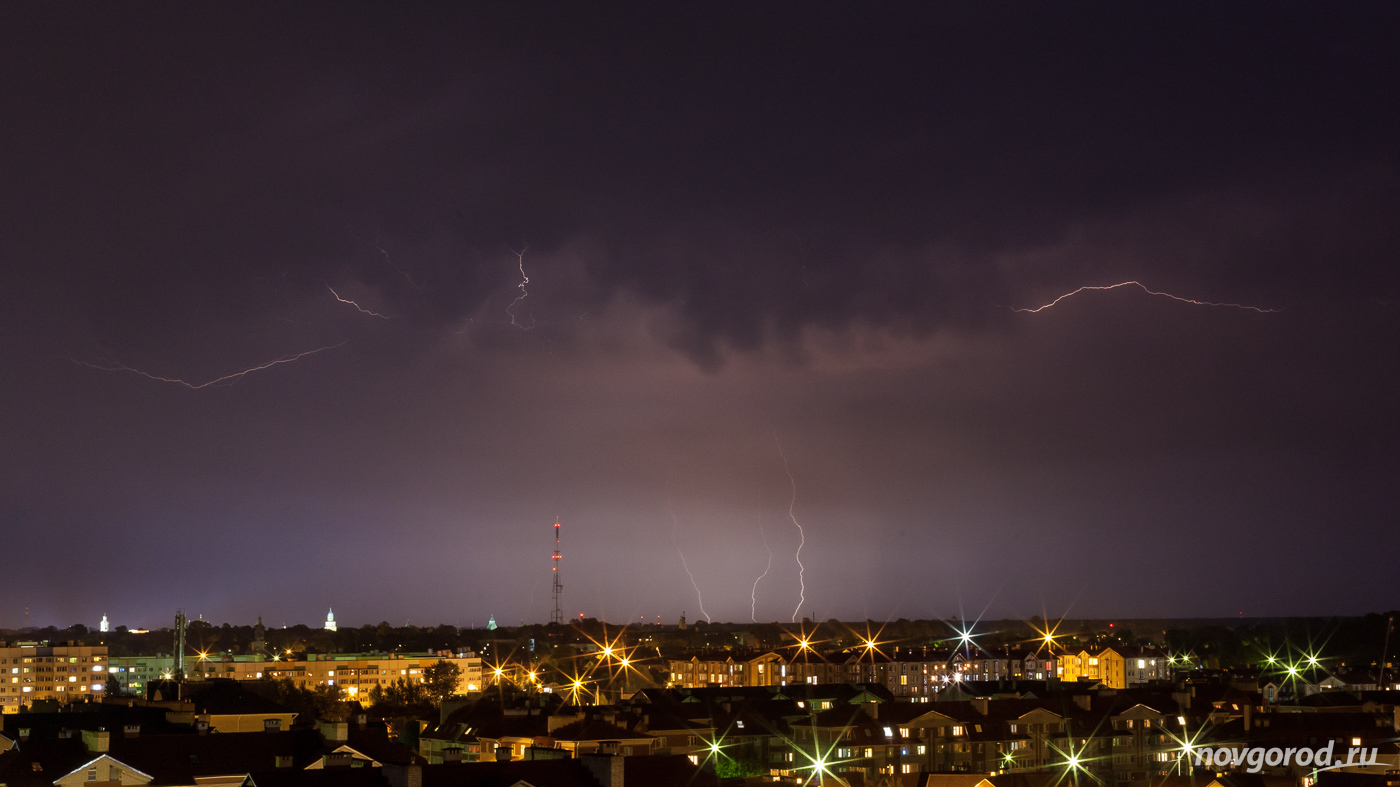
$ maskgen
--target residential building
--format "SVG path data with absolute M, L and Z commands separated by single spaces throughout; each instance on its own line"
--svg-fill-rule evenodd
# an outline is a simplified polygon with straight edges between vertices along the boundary
M 233 656 L 219 661 L 193 662 L 192 675 L 201 674 L 207 677 L 229 677 L 241 680 L 260 679 L 287 679 L 304 688 L 313 688 L 318 685 L 340 685 L 351 700 L 370 692 L 374 687 L 402 680 L 411 684 L 422 683 L 425 668 L 439 661 L 457 665 L 461 670 L 456 692 L 462 694 L 480 691 L 483 685 L 482 660 L 473 653 L 433 653 L 308 654 L 304 660 L 274 661 L 238 661 Z
M 52 700 L 62 703 L 103 696 L 107 674 L 107 649 L 106 645 L 88 646 L 72 642 L 54 645 L 44 642 L 22 642 L 11 645 L 0 642 L 0 704 L 5 713 L 17 712 L 21 706 L 31 704 L 36 700 Z
M 140 696 L 144 696 L 148 682 L 169 679 L 173 676 L 174 664 L 174 657 L 165 653 L 152 656 L 128 656 L 110 657 L 108 671 L 118 682 L 126 693 Z

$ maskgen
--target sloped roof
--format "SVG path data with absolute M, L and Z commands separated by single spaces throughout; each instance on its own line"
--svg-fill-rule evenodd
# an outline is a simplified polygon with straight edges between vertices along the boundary
M 597 787 L 597 783 L 580 760 L 572 759 L 474 763 L 449 763 L 421 766 L 421 787 L 512 787 L 521 781 L 540 787 Z
M 30 740 L 57 738 L 61 730 L 108 730 L 119 736 L 125 725 L 139 725 L 143 733 L 170 734 L 193 730 L 187 725 L 175 725 L 166 720 L 167 709 L 110 703 L 73 703 L 59 712 L 10 714 L 0 715 L 0 723 L 6 736 L 12 740 L 18 740 L 18 729 L 30 729 Z
M 654 739 L 651 735 L 626 729 L 598 719 L 585 719 L 570 723 L 553 731 L 548 737 L 558 740 L 577 742 L 647 739 Z
M 241 774 L 256 770 L 271 770 L 277 767 L 277 757 L 292 757 L 292 767 L 304 768 L 320 759 L 329 748 L 314 730 L 284 732 L 213 733 L 206 735 L 159 735 L 112 739 L 110 753 L 113 758 L 153 776 L 155 784 L 188 784 L 198 777 Z
M 388 787 L 388 782 L 379 768 L 362 767 L 306 770 L 302 769 L 286 769 L 250 772 L 244 782 L 242 787 Z
M 190 694 L 196 713 L 211 715 L 266 715 L 295 713 L 292 710 L 272 700 L 255 693 L 233 680 L 207 681 L 212 686 L 202 687 Z
M 0 782 L 10 787 L 52 787 L 53 781 L 95 758 L 87 750 L 80 739 L 70 738 L 27 742 L 0 754 Z

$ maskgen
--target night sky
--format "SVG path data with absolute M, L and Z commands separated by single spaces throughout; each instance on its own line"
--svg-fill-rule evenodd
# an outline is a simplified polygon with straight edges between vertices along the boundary
M 703 617 L 687 564 L 714 620 L 791 620 L 800 594 L 788 459 L 805 539 L 805 617 L 854 619 L 944 616 L 1253 616 L 1361 613 L 1400 606 L 1394 570 L 1400 539 L 1400 372 L 1400 4 L 1015 4 L 940 5 L 658 4 L 637 7 L 508 3 L 466 11 L 387 4 L 7 5 L 0 15 L 0 445 L 0 627 L 53 624 L 167 626 L 177 606 L 216 622 L 317 623 L 332 606 L 343 625 L 547 621 L 553 522 L 563 521 L 565 612 L 622 621 Z M 1078 287 L 1128 281 L 1207 306 L 1127 287 L 1083 292 L 1029 313 Z M 202 383 L 315 350 L 319 351 L 201 388 Z

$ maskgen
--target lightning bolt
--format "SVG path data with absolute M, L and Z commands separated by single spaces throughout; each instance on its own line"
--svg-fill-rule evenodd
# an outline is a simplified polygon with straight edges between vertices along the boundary
M 416 289 L 421 289 L 421 285 L 414 281 L 407 271 L 393 262 L 388 252 L 376 241 L 373 245 L 382 255 L 386 263 L 401 275 L 410 285 Z
M 672 538 L 685 570 L 697 595 L 701 611 L 707 622 L 712 622 L 703 605 L 703 597 L 684 555 L 677 538 L 677 530 L 679 526 L 679 520 L 673 509 L 671 499 L 667 497 L 667 509 L 673 521 Z
M 337 292 L 326 283 L 326 288 L 330 291 L 337 301 L 350 305 L 360 312 L 373 317 L 386 320 L 391 319 L 391 317 L 386 315 L 369 310 L 359 305 L 356 301 L 344 298 L 337 293 Z
M 523 268 L 523 257 L 529 246 L 518 252 L 511 251 L 516 254 L 518 259 L 518 267 L 522 280 L 517 286 L 521 294 L 507 307 L 506 311 L 509 316 L 511 325 L 527 331 L 535 327 L 533 316 L 529 326 L 517 322 L 514 309 L 529 296 L 527 288 L 529 279 Z
M 1226 307 L 1252 311 L 1260 313 L 1276 313 L 1281 310 L 1233 303 L 1224 303 L 1200 301 L 1150 289 L 1138 281 L 1126 281 L 1115 284 L 1103 286 L 1084 286 L 1060 296 L 1048 303 L 1034 308 L 1017 308 L 1012 311 L 1023 313 L 1037 313 L 1049 308 L 1072 296 L 1085 291 L 1098 291 L 1111 290 L 1127 286 L 1136 286 L 1149 295 L 1164 297 L 1185 303 L 1201 306 Z
M 794 557 L 799 567 L 799 601 L 792 618 L 792 622 L 797 622 L 801 606 L 805 603 L 805 566 L 801 563 L 800 555 L 802 548 L 805 544 L 805 531 L 796 518 L 794 511 L 797 494 L 797 487 L 786 456 L 784 452 L 776 430 L 774 430 L 774 439 L 781 457 L 792 488 L 792 494 L 789 509 L 789 517 L 799 531 L 800 541 Z
M 210 387 L 279 365 L 292 362 L 308 356 L 343 346 L 347 342 L 317 348 L 293 355 L 282 357 L 266 363 L 223 376 L 203 383 L 193 383 L 177 378 L 169 378 L 153 374 L 121 364 L 102 366 L 70 358 L 76 364 L 104 371 L 123 371 L 133 373 L 155 381 L 176 384 L 192 390 L 198 390 Z
M 768 560 L 764 572 L 754 581 L 751 593 L 751 620 L 756 623 L 756 589 L 760 581 L 767 576 L 771 569 L 773 554 L 771 548 L 766 540 L 766 535 L 762 525 L 760 522 L 760 534 L 768 554 Z

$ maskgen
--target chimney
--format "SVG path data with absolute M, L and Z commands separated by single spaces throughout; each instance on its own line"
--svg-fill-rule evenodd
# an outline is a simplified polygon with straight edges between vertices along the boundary
M 1180 711 L 1185 712 L 1190 710 L 1192 697 L 1191 693 L 1184 691 L 1177 691 L 1172 694 L 1173 698 L 1176 702 Z
M 984 716 L 988 715 L 989 709 L 989 702 L 987 698 L 974 698 L 969 701 L 975 711 Z
M 1246 735 L 1251 734 L 1247 731 L 1252 730 L 1252 706 L 1248 700 L 1240 704 L 1242 705 L 1243 711 L 1243 726 L 1246 731 Z
M 82 734 L 83 742 L 89 753 L 97 754 L 110 752 L 110 734 L 107 730 L 95 731 L 90 731 L 84 730 Z
M 19 728 L 17 731 L 20 742 L 25 742 L 29 740 L 31 730 L 28 728 Z
M 140 724 L 125 724 L 123 727 L 123 738 L 135 738 L 139 736 L 140 730 Z
M 1088 712 L 1091 711 L 1092 701 L 1092 697 L 1087 694 L 1074 694 L 1072 697 L 1076 705 L 1084 711 Z
M 390 787 L 422 787 L 422 769 L 420 765 L 414 764 L 402 764 L 386 763 L 382 766 L 381 774 Z
M 578 758 L 601 787 L 624 787 L 624 758 L 620 756 L 599 754 L 585 754 Z
M 345 722 L 334 722 L 322 720 L 319 723 L 319 729 L 320 733 L 325 740 L 329 742 L 345 742 L 348 738 L 348 724 Z
M 209 727 L 208 720 L 196 720 L 194 727 L 198 735 L 207 735 Z
M 367 714 L 359 714 L 355 716 L 355 721 L 357 729 L 364 730 L 367 725 Z

